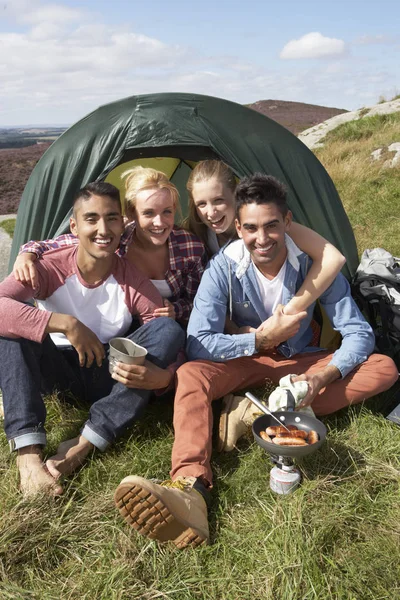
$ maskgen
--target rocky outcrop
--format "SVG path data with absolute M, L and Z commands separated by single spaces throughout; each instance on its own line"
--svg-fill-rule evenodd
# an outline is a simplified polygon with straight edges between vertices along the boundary
M 350 121 L 381 114 L 388 114 L 400 111 L 400 99 L 390 101 L 378 104 L 372 107 L 360 109 L 335 116 L 315 126 L 305 130 L 300 134 L 298 136 L 301 141 L 311 149 L 317 148 L 323 146 L 323 139 L 327 133 L 342 124 Z
M 379 148 L 375 150 L 371 153 L 371 159 L 374 161 L 380 160 L 384 160 L 383 166 L 388 168 L 392 168 L 400 164 L 400 142 L 395 142 L 384 148 Z M 395 153 L 391 158 L 387 158 L 388 153 Z

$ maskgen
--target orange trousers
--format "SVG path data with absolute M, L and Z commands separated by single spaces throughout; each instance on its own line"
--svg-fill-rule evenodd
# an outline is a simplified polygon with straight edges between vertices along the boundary
M 200 360 L 186 363 L 178 369 L 174 407 L 174 421 L 175 439 L 172 452 L 172 464 L 171 477 L 184 476 L 203 477 L 211 486 L 212 480 L 210 461 L 212 449 L 212 432 L 213 420 L 211 402 L 237 390 L 262 386 L 267 378 L 278 384 L 279 380 L 287 374 L 298 374 L 313 373 L 321 370 L 329 364 L 332 354 L 325 352 L 299 354 L 289 360 L 278 353 L 274 352 L 266 355 L 259 355 L 235 359 L 222 363 Z M 361 402 L 390 388 L 398 379 L 398 370 L 393 360 L 384 355 L 374 354 L 343 379 L 338 379 L 321 390 L 312 403 L 313 411 L 319 416 L 328 415 L 344 407 Z

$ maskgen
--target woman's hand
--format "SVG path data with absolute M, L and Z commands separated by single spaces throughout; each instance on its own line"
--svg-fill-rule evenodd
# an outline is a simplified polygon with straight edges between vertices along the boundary
M 13 274 L 16 280 L 27 284 L 31 285 L 33 289 L 37 288 L 38 284 L 38 277 L 37 270 L 35 264 L 37 258 L 36 254 L 32 253 L 25 253 L 25 252 L 18 255 L 14 264 L 13 269 Z
M 168 317 L 175 320 L 175 310 L 173 304 L 166 299 L 164 299 L 164 307 L 162 308 L 155 309 L 153 313 L 154 317 Z
M 237 333 L 240 334 L 252 333 L 256 333 L 257 331 L 257 329 L 250 326 L 243 326 L 239 328 L 238 329 Z

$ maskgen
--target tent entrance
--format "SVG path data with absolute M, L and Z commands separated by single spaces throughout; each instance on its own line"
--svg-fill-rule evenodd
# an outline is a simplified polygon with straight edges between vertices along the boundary
M 125 197 L 122 176 L 124 172 L 136 166 L 150 167 L 163 172 L 174 184 L 177 188 L 181 197 L 182 216 L 186 217 L 188 208 L 186 183 L 191 171 L 198 161 L 210 159 L 219 159 L 220 157 L 210 148 L 202 146 L 165 146 L 149 148 L 150 147 L 130 149 L 125 152 L 119 163 L 106 177 L 105 181 L 114 185 L 120 190 L 122 203 Z M 181 221 L 181 215 L 177 214 L 177 220 Z

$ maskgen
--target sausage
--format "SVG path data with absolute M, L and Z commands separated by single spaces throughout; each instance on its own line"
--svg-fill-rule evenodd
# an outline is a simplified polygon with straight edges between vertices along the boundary
M 303 446 L 308 445 L 306 441 L 303 438 L 284 436 L 286 437 L 274 437 L 272 441 L 275 444 L 283 446 Z
M 313 444 L 319 441 L 319 436 L 317 432 L 313 430 L 311 430 L 308 435 L 308 439 L 307 440 L 309 444 Z
M 292 437 L 301 438 L 307 440 L 308 436 L 309 438 L 309 434 L 307 431 L 303 430 L 294 430 L 296 431 L 292 431 L 289 433 L 285 431 L 284 433 L 278 433 L 278 437 Z
M 261 430 L 259 436 L 265 441 L 272 443 L 272 441 L 271 437 L 269 437 L 265 431 Z
M 266 431 L 267 435 L 271 436 L 275 436 L 281 433 L 284 433 L 288 434 L 287 430 L 284 427 L 280 426 L 271 426 L 266 429 Z M 296 426 L 290 425 L 286 427 L 291 431 L 297 431 L 298 429 Z

